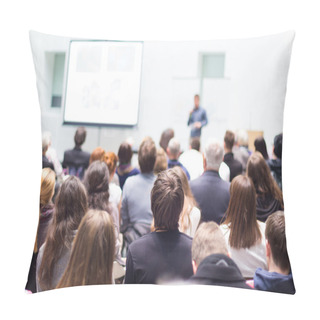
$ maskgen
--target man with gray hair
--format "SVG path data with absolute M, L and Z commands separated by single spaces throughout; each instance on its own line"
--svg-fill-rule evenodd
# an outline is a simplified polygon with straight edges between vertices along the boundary
M 179 166 L 182 168 L 186 175 L 189 181 L 190 179 L 190 175 L 188 171 L 182 164 L 178 159 L 181 153 L 180 147 L 180 143 L 179 142 L 176 138 L 171 138 L 168 144 L 168 146 L 166 152 L 167 152 L 168 160 L 168 167 L 169 169 L 175 167 L 175 166 Z
M 221 179 L 219 173 L 219 169 L 223 159 L 224 153 L 223 148 L 220 143 L 212 139 L 206 145 L 203 154 L 203 161 L 204 173 L 198 178 L 190 182 L 191 190 L 201 211 L 201 222 L 209 221 L 213 221 L 219 224 L 222 222 L 229 203 L 230 195 L 229 189 L 230 183 Z

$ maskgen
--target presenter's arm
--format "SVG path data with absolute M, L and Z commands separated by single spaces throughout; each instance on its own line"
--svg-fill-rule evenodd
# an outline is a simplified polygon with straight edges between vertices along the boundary
M 201 123 L 201 127 L 205 126 L 206 124 L 207 126 L 208 121 L 206 112 L 207 111 L 203 110 L 202 120 Z

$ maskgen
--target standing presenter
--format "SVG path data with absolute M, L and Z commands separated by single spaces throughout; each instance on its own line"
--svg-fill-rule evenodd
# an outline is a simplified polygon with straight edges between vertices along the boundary
M 194 98 L 194 106 L 193 110 L 191 110 L 189 115 L 188 126 L 192 125 L 191 126 L 191 130 L 190 137 L 200 137 L 201 135 L 201 131 L 202 127 L 206 125 L 208 122 L 206 112 L 199 104 L 200 99 L 199 95 L 195 95 Z

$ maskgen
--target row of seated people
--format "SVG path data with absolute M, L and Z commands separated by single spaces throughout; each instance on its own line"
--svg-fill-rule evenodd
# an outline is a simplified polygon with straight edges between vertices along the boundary
M 259 269 L 263 276 L 267 274 L 263 270 L 276 270 L 270 261 L 270 251 L 265 244 L 266 229 L 264 222 L 272 212 L 283 210 L 282 194 L 271 174 L 269 167 L 260 153 L 254 153 L 249 157 L 246 169 L 246 175 L 237 175 L 230 183 L 221 179 L 219 172 L 224 154 L 223 149 L 217 141 L 209 141 L 204 150 L 203 165 L 204 173 L 199 177 L 189 182 L 185 171 L 178 164 L 170 170 L 166 169 L 170 162 L 170 140 L 167 148 L 169 161 L 162 161 L 162 169 L 157 169 L 160 174 L 156 177 L 154 173 L 159 158 L 163 157 L 163 152 L 157 152 L 155 145 L 151 138 L 146 138 L 141 143 L 138 154 L 139 173 L 126 180 L 122 189 L 122 196 L 112 198 L 112 178 L 117 170 L 116 166 L 117 158 L 114 154 L 101 152 L 103 157 L 96 160 L 97 150 L 88 157 L 91 163 L 85 173 L 83 181 L 75 177 L 70 177 L 61 183 L 57 197 L 53 204 L 51 200 L 54 190 L 45 192 L 47 181 L 51 180 L 50 186 L 55 185 L 53 170 L 43 169 L 40 206 L 40 220 L 37 241 L 35 248 L 37 269 L 36 273 L 37 291 L 47 290 L 60 286 L 79 285 L 70 281 L 64 285 L 58 284 L 61 278 L 67 271 L 72 272 L 70 255 L 77 241 L 72 245 L 74 239 L 81 229 L 79 226 L 83 216 L 94 215 L 91 210 L 100 211 L 101 219 L 107 211 L 113 225 L 114 237 L 114 260 L 121 264 L 126 260 L 125 283 L 157 283 L 190 278 L 200 264 L 194 258 L 194 252 L 201 251 L 199 247 L 191 252 L 197 233 L 200 240 L 205 233 L 200 227 L 207 221 L 214 221 L 218 225 L 226 250 L 214 251 L 213 254 L 229 254 L 242 279 L 252 279 Z M 276 283 L 286 289 L 275 289 L 275 291 L 294 293 L 289 261 L 287 267 L 277 269 L 280 276 Z M 259 196 L 262 204 L 270 199 L 277 204 L 270 212 L 261 216 L 258 215 Z M 173 185 L 180 190 L 180 205 L 178 195 L 174 196 Z M 93 255 L 98 253 L 88 245 L 84 248 Z M 178 248 L 181 243 L 181 251 L 175 252 L 171 248 Z M 286 251 L 284 245 L 280 254 L 286 256 Z M 283 276 L 287 280 L 283 286 Z M 204 239 L 201 247 L 208 241 Z

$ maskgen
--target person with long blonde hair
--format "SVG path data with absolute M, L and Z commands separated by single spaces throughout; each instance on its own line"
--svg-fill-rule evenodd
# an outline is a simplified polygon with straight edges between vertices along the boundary
M 184 233 L 192 237 L 193 237 L 199 224 L 201 216 L 201 211 L 197 208 L 197 204 L 192 194 L 188 181 L 187 177 L 182 168 L 177 166 L 172 169 L 179 177 L 182 183 L 182 187 L 184 192 L 184 200 L 185 198 L 183 209 L 180 216 L 179 223 L 179 230 Z
M 57 286 L 57 288 L 86 285 L 111 284 L 113 283 L 113 279 L 112 275 L 115 250 L 115 235 L 112 218 L 111 218 L 110 214 L 102 210 L 89 210 L 83 218 L 73 244 L 72 250 L 69 262 L 63 275 Z
M 230 201 L 225 216 L 225 221 L 220 226 L 225 238 L 231 256 L 239 268 L 244 278 L 253 278 L 255 271 L 258 267 L 266 268 L 267 264 L 266 258 L 264 233 L 265 229 L 265 224 L 257 220 L 256 215 L 256 195 L 254 185 L 252 181 L 248 176 L 238 175 L 232 181 L 230 187 Z

